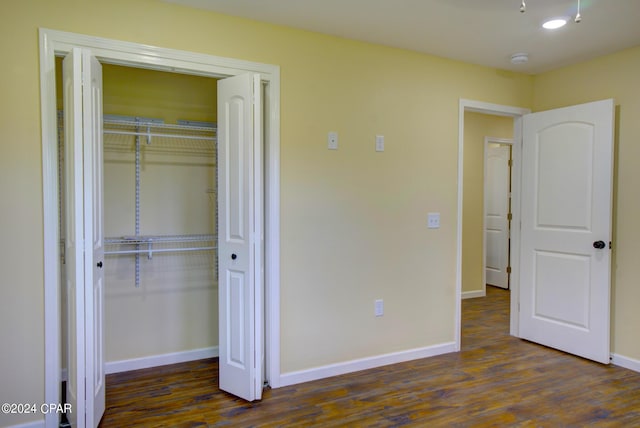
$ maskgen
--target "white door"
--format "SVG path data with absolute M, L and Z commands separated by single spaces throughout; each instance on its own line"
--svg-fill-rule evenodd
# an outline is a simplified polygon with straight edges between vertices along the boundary
M 259 75 L 245 74 L 218 81 L 218 205 L 219 311 L 219 387 L 223 390 L 250 401 L 261 399 L 263 382 L 262 370 L 263 348 L 262 342 L 263 330 L 262 292 L 263 262 L 262 141 L 261 81 Z
M 509 211 L 510 161 L 510 145 L 495 143 L 488 140 L 485 144 L 485 222 L 486 284 L 508 289 L 509 282 L 507 269 L 508 265 L 509 221 L 508 217 Z
M 526 115 L 523 119 L 522 209 L 520 297 L 520 337 L 603 363 L 609 363 L 610 321 L 610 250 L 611 228 L 614 100 L 607 100 Z
M 66 233 L 65 237 L 69 328 L 68 333 L 68 366 L 67 399 L 73 410 L 66 415 L 73 427 L 97 426 L 105 410 L 105 384 L 103 338 L 103 216 L 102 139 L 102 75 L 100 63 L 87 51 L 75 47 L 63 61 L 65 127 L 65 159 Z

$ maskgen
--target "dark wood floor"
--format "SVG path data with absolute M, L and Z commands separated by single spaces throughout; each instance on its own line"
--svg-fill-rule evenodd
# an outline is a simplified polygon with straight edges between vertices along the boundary
M 438 356 L 267 391 L 260 403 L 248 403 L 217 390 L 217 361 L 213 359 L 111 375 L 107 377 L 107 408 L 100 427 L 168 427 L 333 426 L 382 427 L 392 426 L 465 427 L 513 426 L 522 427 L 640 427 L 640 373 L 612 366 L 605 366 L 508 336 L 508 291 L 488 287 L 488 297 L 463 300 L 462 352 Z

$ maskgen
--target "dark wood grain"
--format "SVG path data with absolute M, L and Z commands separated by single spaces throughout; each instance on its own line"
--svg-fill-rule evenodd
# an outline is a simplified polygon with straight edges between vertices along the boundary
M 463 301 L 462 351 L 272 390 L 266 389 L 262 402 L 247 403 L 217 389 L 218 370 L 216 358 L 111 375 L 107 379 L 107 408 L 100 427 L 163 427 L 348 426 L 385 427 L 389 426 L 466 427 L 516 426 L 521 427 L 640 427 L 640 373 L 613 366 L 605 366 L 509 336 L 508 291 L 488 287 L 488 297 Z

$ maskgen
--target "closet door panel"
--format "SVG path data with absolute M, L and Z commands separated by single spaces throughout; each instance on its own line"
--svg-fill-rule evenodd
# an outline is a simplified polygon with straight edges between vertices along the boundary
M 255 263 L 261 253 L 255 249 L 260 246 L 261 239 L 257 240 L 256 223 L 261 223 L 261 215 L 255 216 L 261 209 L 256 202 L 256 187 L 253 165 L 262 161 L 254 159 L 256 143 L 261 146 L 261 141 L 255 142 L 256 135 L 261 135 L 255 128 L 256 105 L 260 104 L 254 97 L 254 75 L 246 74 L 218 81 L 218 192 L 219 214 L 218 232 L 219 262 L 219 316 L 220 388 L 249 401 L 260 399 L 262 382 L 261 365 L 256 354 L 260 342 L 262 315 L 257 308 L 261 299 L 261 282 L 255 272 L 262 262 Z
M 65 160 L 65 229 L 68 329 L 67 334 L 68 350 L 67 367 L 69 374 L 67 385 L 67 400 L 73 410 L 67 414 L 71 427 L 97 426 L 105 410 L 105 389 L 103 319 L 103 251 L 103 214 L 102 191 L 103 187 L 102 170 L 102 77 L 100 63 L 86 50 L 74 48 L 63 61 Z

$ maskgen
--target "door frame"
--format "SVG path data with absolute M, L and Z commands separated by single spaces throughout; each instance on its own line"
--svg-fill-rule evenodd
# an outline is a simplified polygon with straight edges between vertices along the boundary
M 260 73 L 265 87 L 264 154 L 264 197 L 265 245 L 264 261 L 265 311 L 266 377 L 273 388 L 280 386 L 280 150 L 280 70 L 279 66 L 109 39 L 48 29 L 40 28 L 39 34 L 43 192 L 44 283 L 45 383 L 44 403 L 60 403 L 60 340 L 61 336 L 60 289 L 60 246 L 58 200 L 58 147 L 57 138 L 55 57 L 67 54 L 74 46 L 89 49 L 101 62 L 125 66 L 220 78 L 249 72 Z M 58 427 L 58 415 L 52 412 L 45 414 L 45 427 Z
M 487 205 L 486 201 L 487 195 L 487 160 L 489 144 L 495 143 L 493 144 L 510 145 L 513 151 L 514 138 L 502 138 L 487 136 L 485 136 L 483 144 L 483 154 L 484 158 L 483 163 L 483 177 L 484 181 L 483 186 L 483 254 L 482 258 L 483 262 L 482 295 L 486 297 L 486 282 L 487 234 L 486 229 L 487 223 L 486 219 L 487 215 Z M 514 169 L 510 168 L 510 180 L 512 180 L 513 170 Z M 513 196 L 513 187 L 510 192 Z M 511 276 L 509 273 L 509 281 L 511 281 Z M 511 182 L 513 186 L 513 181 L 511 181 Z M 510 222 L 509 225 L 513 222 Z
M 462 231 L 464 151 L 464 121 L 465 111 L 473 112 L 491 115 L 511 117 L 514 119 L 513 141 L 513 151 L 512 188 L 512 203 L 511 253 L 511 265 L 510 320 L 510 334 L 519 337 L 518 311 L 519 293 L 519 255 L 520 229 L 514 225 L 520 225 L 520 194 L 519 190 L 521 185 L 522 116 L 531 113 L 531 109 L 489 103 L 466 99 L 459 99 L 458 159 L 457 214 L 456 249 L 456 318 L 455 341 L 456 352 L 461 349 L 461 342 L 462 312 L 461 308 L 462 294 Z

